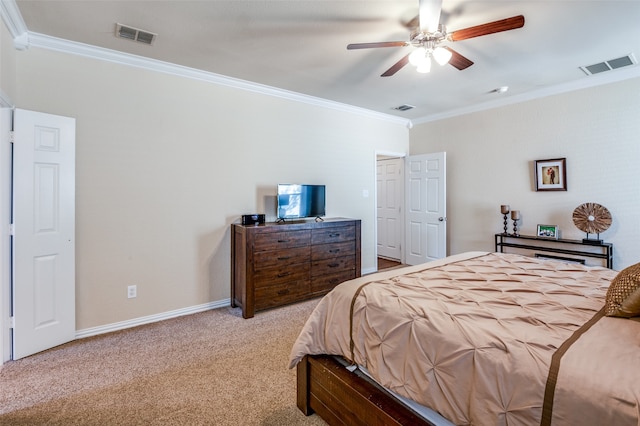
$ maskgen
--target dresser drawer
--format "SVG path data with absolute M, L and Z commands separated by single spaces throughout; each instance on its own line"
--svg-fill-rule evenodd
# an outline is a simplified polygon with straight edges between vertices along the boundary
M 295 281 L 275 285 L 267 287 L 259 288 L 255 288 L 255 306 L 256 310 L 264 309 L 287 304 L 303 299 L 309 295 L 310 289 L 310 283 L 308 279 L 307 280 Z
M 337 285 L 341 283 L 349 280 L 355 278 L 355 271 L 341 271 L 341 272 L 330 274 L 312 278 L 311 285 L 311 292 L 315 294 L 316 293 L 325 293 L 333 289 Z
M 319 260 L 312 262 L 312 277 L 316 277 L 334 273 L 341 271 L 346 271 L 353 272 L 355 269 L 355 256 L 351 255 L 352 256 L 345 256 L 336 258 Z
M 294 265 L 287 265 L 280 267 L 266 268 L 258 270 L 254 273 L 254 281 L 256 289 L 262 287 L 266 287 L 281 283 L 297 281 L 308 281 L 310 277 L 310 264 L 308 262 Z
M 310 259 L 311 247 L 309 246 L 303 246 L 284 250 L 272 251 L 262 251 L 254 253 L 253 264 L 254 270 L 258 271 L 264 268 L 279 267 L 300 263 L 308 263 Z
M 351 241 L 355 240 L 355 226 L 351 225 L 346 226 L 338 226 L 321 229 L 313 229 L 311 237 L 311 242 L 313 245 L 318 244 L 338 242 Z
M 271 232 L 259 233 L 255 236 L 254 245 L 254 250 L 257 251 L 278 250 L 309 245 L 311 232 L 308 230 L 298 230 L 300 231 L 277 232 Z
M 350 256 L 355 254 L 355 243 L 356 242 L 352 241 L 338 243 L 328 244 L 313 245 L 311 249 L 311 260 L 315 261 L 318 260 L 326 259 L 344 256 Z

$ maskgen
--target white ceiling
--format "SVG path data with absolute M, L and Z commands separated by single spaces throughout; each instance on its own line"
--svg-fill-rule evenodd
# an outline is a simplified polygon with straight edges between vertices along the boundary
M 313 0 L 256 0 L 252 1 L 186 0 L 16 0 L 16 4 L 31 37 L 44 35 L 154 59 L 416 121 L 428 119 L 611 81 L 640 76 L 640 66 L 636 65 L 588 77 L 579 67 L 631 54 L 640 57 L 640 1 L 527 0 L 495 1 L 443 0 L 442 22 L 451 31 L 521 14 L 526 17 L 523 28 L 447 44 L 476 63 L 462 72 L 449 65 L 435 66 L 430 74 L 420 74 L 409 64 L 392 77 L 379 77 L 383 72 L 410 51 L 411 47 L 347 50 L 345 45 L 352 43 L 408 40 L 409 32 L 403 24 L 418 14 L 418 0 L 399 1 Z M 116 22 L 159 34 L 154 44 L 149 46 L 115 37 Z M 404 103 L 416 107 L 405 112 L 392 109 Z M 492 92 L 502 85 L 510 89 L 504 95 Z

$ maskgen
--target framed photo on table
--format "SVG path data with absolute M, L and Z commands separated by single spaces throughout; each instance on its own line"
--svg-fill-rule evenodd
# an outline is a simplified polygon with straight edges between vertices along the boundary
M 537 230 L 536 237 L 552 238 L 557 239 L 558 237 L 558 226 L 556 225 L 544 225 L 538 224 L 537 226 Z
M 566 158 L 558 158 L 560 159 L 536 160 L 535 163 L 536 191 L 567 191 L 566 170 Z

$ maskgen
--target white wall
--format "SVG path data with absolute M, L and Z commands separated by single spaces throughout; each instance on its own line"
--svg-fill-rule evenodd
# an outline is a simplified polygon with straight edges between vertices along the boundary
M 1 87 L 22 108 L 75 117 L 77 121 L 77 330 L 88 329 L 229 298 L 229 225 L 243 213 L 264 212 L 272 216 L 275 185 L 283 181 L 327 184 L 328 215 L 362 218 L 363 271 L 375 270 L 374 245 L 375 152 L 409 152 L 409 138 L 412 154 L 448 151 L 448 220 L 449 253 L 493 249 L 493 234 L 503 229 L 498 205 L 507 204 L 523 212 L 522 233 L 532 233 L 537 223 L 558 224 L 565 238 L 583 238 L 570 221 L 574 207 L 588 201 L 603 203 L 613 213 L 614 225 L 601 237 L 615 244 L 615 265 L 618 269 L 638 261 L 639 222 L 636 218 L 640 200 L 634 187 L 639 180 L 637 168 L 640 100 L 629 94 L 638 93 L 640 81 L 633 80 L 420 125 L 409 131 L 402 125 L 364 116 L 159 73 L 35 48 L 10 54 L 8 72 L 4 72 L 4 47 Z M 569 192 L 537 193 L 533 190 L 533 159 L 567 157 Z M 138 298 L 126 299 L 126 286 L 138 284 Z M 363 190 L 369 190 L 370 198 L 362 198 Z
M 559 225 L 562 238 L 582 239 L 584 235 L 572 223 L 572 211 L 583 202 L 594 202 L 607 206 L 613 217 L 613 225 L 600 237 L 614 244 L 614 269 L 620 269 L 640 261 L 640 192 L 638 188 L 640 181 L 640 96 L 640 78 L 625 81 L 433 122 L 417 125 L 410 132 L 410 154 L 446 151 L 448 163 L 448 234 L 450 254 L 473 250 L 494 250 L 493 233 L 502 232 L 502 217 L 499 210 L 501 204 L 507 204 L 522 213 L 521 234 L 535 234 L 537 224 Z M 533 160 L 561 158 L 567 158 L 567 192 L 535 192 Z
M 77 118 L 76 214 L 77 330 L 85 329 L 227 299 L 230 295 L 230 224 L 246 213 L 264 213 L 274 217 L 276 184 L 280 182 L 327 184 L 327 215 L 362 218 L 362 270 L 375 270 L 374 225 L 375 151 L 408 152 L 408 128 L 397 123 L 136 68 L 35 48 L 17 53 L 17 107 Z M 126 287 L 136 283 L 138 298 L 127 299 Z M 369 190 L 370 197 L 364 199 L 362 190 Z
M 15 98 L 15 89 L 16 66 L 15 62 L 16 52 L 11 34 L 10 34 L 5 25 L 0 24 L 0 91 L 2 95 L 1 97 L 6 100 Z

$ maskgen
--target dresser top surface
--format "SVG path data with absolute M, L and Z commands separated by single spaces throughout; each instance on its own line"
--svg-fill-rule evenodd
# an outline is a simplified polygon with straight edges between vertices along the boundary
M 232 224 L 231 226 L 248 229 L 265 229 L 274 230 L 313 229 L 342 225 L 348 225 L 352 223 L 360 222 L 360 219 L 355 219 L 336 217 L 338 218 L 326 218 L 321 221 L 311 220 L 290 220 L 278 222 L 268 222 L 261 224 L 244 225 L 237 223 Z

